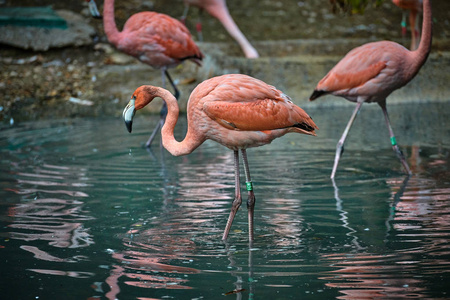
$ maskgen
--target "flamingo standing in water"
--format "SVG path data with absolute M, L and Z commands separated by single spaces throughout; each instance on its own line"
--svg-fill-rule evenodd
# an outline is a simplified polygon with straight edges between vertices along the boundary
M 338 163 L 343 150 L 345 140 L 358 112 L 364 102 L 378 102 L 385 116 L 385 121 L 389 131 L 392 146 L 407 173 L 411 172 L 403 154 L 398 147 L 389 119 L 386 107 L 386 98 L 395 90 L 400 88 L 413 79 L 425 62 L 430 52 L 432 37 L 432 21 L 430 0 L 424 0 L 423 35 L 417 50 L 411 51 L 396 43 L 388 41 L 369 43 L 354 49 L 347 54 L 318 84 L 310 97 L 310 102 L 323 95 L 328 94 L 343 97 L 352 102 L 356 102 L 356 106 L 344 132 L 338 143 L 331 178 L 334 178 Z
M 136 110 L 142 109 L 156 97 L 160 97 L 166 102 L 168 110 L 167 119 L 161 130 L 163 146 L 174 156 L 179 156 L 191 153 L 207 139 L 213 140 L 234 151 L 235 185 L 235 196 L 225 230 L 222 239 L 226 239 L 230 230 L 234 217 L 242 202 L 240 190 L 239 159 L 239 150 L 242 155 L 246 179 L 246 186 L 248 193 L 248 201 L 249 239 L 253 241 L 253 215 L 255 203 L 255 198 L 246 153 L 246 148 L 261 146 L 269 143 L 273 140 L 290 132 L 314 135 L 317 127 L 309 115 L 293 103 L 289 97 L 274 87 L 247 75 L 235 74 L 230 74 L 212 78 L 201 83 L 193 91 L 188 101 L 187 111 L 188 127 L 187 133 L 183 141 L 179 142 L 174 139 L 174 128 L 178 119 L 179 109 L 177 102 L 173 95 L 165 89 L 148 85 L 141 86 L 133 94 L 130 101 L 123 111 L 124 121 L 130 133 L 132 128 L 132 120 Z
M 114 45 L 117 49 L 127 54 L 136 58 L 144 63 L 161 70 L 162 82 L 165 88 L 165 78 L 166 76 L 175 91 L 175 98 L 179 98 L 179 91 L 168 73 L 168 68 L 176 66 L 186 60 L 190 60 L 200 65 L 203 54 L 193 40 L 187 28 L 179 21 L 167 15 L 148 11 L 136 13 L 129 18 L 124 25 L 123 30 L 120 32 L 116 26 L 114 12 L 114 0 L 105 0 L 104 4 L 103 17 L 104 30 L 110 43 Z M 150 146 L 158 129 L 163 125 L 167 112 L 165 104 L 161 110 L 161 118 L 146 144 L 146 148 Z M 95 8 L 95 4 L 94 0 L 88 0 L 90 9 L 92 14 L 97 17 L 98 12 Z
M 413 51 L 416 50 L 419 44 L 420 36 L 420 31 L 418 25 L 419 14 L 422 10 L 423 5 L 422 0 L 392 0 L 393 3 L 402 9 L 409 10 L 409 20 L 411 32 L 411 45 L 410 49 Z M 403 38 L 406 34 L 406 13 L 403 13 L 402 23 L 401 24 L 402 28 L 402 32 Z
M 197 6 L 202 10 L 206 10 L 210 15 L 219 20 L 227 31 L 237 42 L 241 48 L 244 53 L 245 57 L 250 58 L 258 58 L 259 56 L 257 51 L 246 38 L 232 18 L 227 7 L 225 0 L 183 0 L 185 4 L 185 10 L 182 18 L 183 22 L 186 18 L 190 5 Z M 197 31 L 199 35 L 200 41 L 202 38 L 202 27 L 200 21 L 199 21 L 196 26 Z

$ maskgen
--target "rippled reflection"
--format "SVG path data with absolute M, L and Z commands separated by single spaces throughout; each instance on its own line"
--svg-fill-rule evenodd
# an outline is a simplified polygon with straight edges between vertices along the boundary
M 322 259 L 330 266 L 335 269 L 321 279 L 326 281 L 326 287 L 337 288 L 342 295 L 339 299 L 394 299 L 429 298 L 433 285 L 439 286 L 440 276 L 448 271 L 450 250 L 448 246 L 450 239 L 450 188 L 439 187 L 438 182 L 430 177 L 416 176 L 394 178 L 385 180 L 391 189 L 390 210 L 386 217 L 386 223 L 387 229 L 385 242 L 382 248 L 374 247 L 358 247 L 349 252 L 322 255 Z M 430 168 L 440 167 L 448 163 L 448 158 L 428 159 L 422 161 L 416 152 L 416 168 L 430 172 Z M 350 227 L 347 219 L 347 215 L 340 206 L 337 210 L 342 211 L 343 226 L 349 230 L 349 234 L 354 235 L 353 241 L 357 241 L 357 231 Z M 338 203 L 343 200 L 337 197 Z M 436 180 L 444 180 L 441 176 Z M 335 186 L 337 195 L 339 189 Z
M 8 215 L 12 219 L 12 223 L 7 226 L 16 230 L 9 232 L 11 238 L 28 241 L 41 240 L 48 241 L 50 245 L 62 248 L 76 248 L 88 246 L 94 242 L 88 231 L 83 225 L 83 221 L 93 219 L 83 211 L 83 202 L 75 199 L 47 198 L 46 194 L 56 194 L 69 195 L 75 197 L 87 197 L 87 193 L 69 190 L 74 187 L 86 186 L 86 183 L 69 180 L 66 179 L 74 175 L 69 168 L 63 168 L 45 164 L 42 168 L 38 168 L 35 173 L 29 173 L 17 172 L 17 188 L 9 188 L 10 191 L 22 195 L 22 202 L 9 208 Z M 68 190 L 52 190 L 51 188 L 55 186 L 59 188 L 64 187 Z M 85 175 L 78 173 L 78 177 Z M 36 188 L 39 185 L 40 189 Z
M 109 276 L 105 281 L 111 290 L 104 295 L 109 299 L 115 299 L 120 298 L 121 287 L 119 281 L 128 286 L 150 289 L 190 289 L 188 282 L 188 275 L 199 273 L 198 269 L 188 266 L 192 264 L 191 258 L 196 250 L 196 245 L 191 239 L 191 235 L 184 226 L 178 227 L 179 224 L 172 222 L 157 223 L 154 220 L 152 224 L 141 224 L 142 223 L 133 224 L 133 228 L 128 231 L 122 239 L 124 251 L 108 250 L 115 262 Z M 184 263 L 187 266 L 179 266 Z
M 28 268 L 28 272 L 57 276 L 63 276 L 75 278 L 88 278 L 94 276 L 94 273 L 70 269 L 69 265 L 75 266 L 78 262 L 90 260 L 87 256 L 79 254 L 64 254 L 42 245 L 43 240 L 51 247 L 73 249 L 88 247 L 94 243 L 93 237 L 85 226 L 85 222 L 93 219 L 83 208 L 85 203 L 81 200 L 89 197 L 88 193 L 78 189 L 88 186 L 84 169 L 47 164 L 28 165 L 26 160 L 12 166 L 11 170 L 15 180 L 3 189 L 9 193 L 13 193 L 20 197 L 19 202 L 10 206 L 7 211 L 7 239 L 24 241 L 19 248 L 23 251 L 32 254 L 33 258 L 40 262 L 57 263 L 64 266 L 65 271 L 55 265 L 52 269 L 35 267 L 39 264 L 31 264 L 34 268 Z
M 338 268 L 328 276 L 321 277 L 321 279 L 327 281 L 326 286 L 338 289 L 343 295 L 338 299 L 399 299 L 424 298 L 426 294 L 422 293 L 425 289 L 423 280 L 411 275 L 414 267 L 412 262 L 407 259 L 402 262 L 402 258 L 395 255 L 379 255 L 372 253 L 360 253 L 356 254 L 342 253 L 337 254 L 326 255 L 322 258 L 327 260 L 332 266 Z
M 321 128 L 321 135 L 313 140 L 296 135 L 288 135 L 267 146 L 248 150 L 256 198 L 254 244 L 248 242 L 246 200 L 237 214 L 228 242 L 220 241 L 234 194 L 233 152 L 219 145 L 207 142 L 189 156 L 174 157 L 156 147 L 148 151 L 138 144 L 147 137 L 148 127 L 129 135 L 118 120 L 72 120 L 51 125 L 35 123 L 0 131 L 0 251 L 0 281 L 11 288 L 1 295 L 6 299 L 70 299 L 267 299 L 378 299 L 409 298 L 448 299 L 445 283 L 449 280 L 450 249 L 450 172 L 447 117 L 435 123 L 420 119 L 413 129 L 398 126 L 404 151 L 414 172 L 411 178 L 404 177 L 383 131 L 369 135 L 357 128 L 343 161 L 343 168 L 335 183 L 329 179 L 336 142 L 341 133 L 322 108 L 311 113 Z M 372 118 L 370 107 L 363 121 L 375 126 L 380 112 L 374 107 Z M 442 108 L 425 106 L 434 115 Z M 139 121 L 158 121 L 158 116 Z M 405 113 L 402 107 L 396 115 Z M 181 131 L 186 121 L 181 120 Z

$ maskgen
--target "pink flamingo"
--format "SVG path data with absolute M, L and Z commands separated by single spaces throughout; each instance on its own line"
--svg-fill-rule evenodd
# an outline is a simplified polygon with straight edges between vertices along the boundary
M 188 11 L 190 5 L 196 6 L 207 11 L 210 15 L 219 20 L 227 31 L 237 42 L 240 46 L 244 53 L 247 58 L 258 58 L 259 56 L 257 51 L 250 43 L 238 27 L 231 16 L 227 7 L 225 0 L 183 0 L 185 4 L 186 8 L 182 17 L 183 22 L 186 18 Z M 200 40 L 202 40 L 202 26 L 199 20 L 196 27 Z
M 416 50 L 419 44 L 420 36 L 420 31 L 418 27 L 419 12 L 421 12 L 423 7 L 422 0 L 392 0 L 393 3 L 402 9 L 409 10 L 409 20 L 411 31 L 411 51 Z M 402 35 L 405 36 L 406 34 L 406 15 L 407 14 L 403 13 L 403 17 L 401 25 L 402 27 Z
M 161 70 L 162 82 L 165 87 L 165 77 L 167 77 L 175 92 L 175 98 L 179 98 L 179 91 L 168 73 L 168 68 L 176 66 L 186 60 L 190 60 L 200 65 L 203 54 L 192 39 L 189 31 L 181 22 L 164 14 L 146 11 L 137 13 L 131 16 L 126 22 L 121 33 L 117 28 L 114 15 L 114 0 L 105 0 L 104 4 L 103 19 L 104 29 L 110 43 L 114 45 L 117 49 L 127 54 L 136 58 L 144 63 Z M 150 146 L 156 133 L 164 122 L 167 111 L 167 109 L 164 103 L 161 113 L 161 118 L 146 144 L 146 148 Z M 88 0 L 91 12 L 94 16 L 99 13 L 95 8 L 95 4 L 94 0 Z
M 246 148 L 261 146 L 269 143 L 273 140 L 290 132 L 314 135 L 317 127 L 311 118 L 299 107 L 293 104 L 289 97 L 274 87 L 249 76 L 238 74 L 230 74 L 212 78 L 201 83 L 193 91 L 188 101 L 187 113 L 188 123 L 187 133 L 183 141 L 179 142 L 174 139 L 174 128 L 178 119 L 179 109 L 176 99 L 166 89 L 147 85 L 139 87 L 133 94 L 130 101 L 123 111 L 124 121 L 130 133 L 132 128 L 132 120 L 136 110 L 142 109 L 156 97 L 160 97 L 167 103 L 168 113 L 166 121 L 161 131 L 163 145 L 173 156 L 179 156 L 191 153 L 207 139 L 213 140 L 234 151 L 235 183 L 235 196 L 225 230 L 223 234 L 224 241 L 227 237 L 236 213 L 240 206 L 242 201 L 240 190 L 239 155 L 239 149 L 243 158 L 248 198 L 249 239 L 253 241 L 253 214 L 255 203 L 255 198 L 246 153 Z
M 343 150 L 344 142 L 356 116 L 364 102 L 378 102 L 384 114 L 386 124 L 388 128 L 393 149 L 402 163 L 407 173 L 411 173 L 403 154 L 398 147 L 389 119 L 386 107 L 386 98 L 395 90 L 400 88 L 413 79 L 427 59 L 431 47 L 432 35 L 432 21 L 430 0 L 424 0 L 423 35 L 417 50 L 411 51 L 396 43 L 388 41 L 383 41 L 366 44 L 352 50 L 320 81 L 310 97 L 310 102 L 325 94 L 331 94 L 342 97 L 357 104 L 344 132 L 337 145 L 336 154 L 331 178 L 334 178 L 338 163 Z

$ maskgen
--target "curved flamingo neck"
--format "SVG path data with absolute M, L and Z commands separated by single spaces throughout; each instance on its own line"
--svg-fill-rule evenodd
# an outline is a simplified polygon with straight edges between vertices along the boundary
M 147 93 L 153 97 L 160 97 L 165 101 L 168 111 L 166 119 L 161 131 L 163 145 L 172 155 L 177 156 L 185 155 L 190 153 L 203 143 L 204 139 L 196 136 L 189 124 L 187 133 L 183 141 L 179 142 L 174 138 L 174 129 L 179 116 L 179 107 L 176 98 L 168 91 L 162 88 L 147 86 Z
M 210 5 L 205 7 L 209 14 L 219 20 L 230 35 L 235 39 L 242 49 L 244 53 L 247 58 L 255 58 L 259 57 L 257 50 L 252 46 L 245 36 L 241 31 L 231 16 L 227 7 L 225 1 L 214 1 L 214 3 Z
M 417 50 L 412 52 L 413 64 L 414 75 L 416 74 L 421 67 L 425 62 L 430 52 L 432 40 L 432 18 L 431 5 L 430 0 L 423 0 L 423 14 L 422 35 L 421 40 Z
M 120 38 L 120 33 L 118 29 L 115 21 L 114 8 L 114 0 L 105 0 L 104 4 L 103 15 L 103 20 L 104 30 L 110 43 L 117 45 Z

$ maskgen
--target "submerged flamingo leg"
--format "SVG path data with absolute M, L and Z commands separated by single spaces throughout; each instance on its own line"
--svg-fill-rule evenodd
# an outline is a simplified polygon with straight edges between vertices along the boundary
M 145 147 L 149 148 L 151 145 L 153 141 L 156 134 L 163 125 L 164 125 L 166 116 L 167 116 L 167 106 L 165 101 L 160 111 L 160 119 L 149 138 L 146 143 Z M 167 70 L 167 68 L 162 68 L 161 71 L 162 71 L 161 76 L 162 74 L 162 87 L 165 88 L 166 86 L 165 78 L 167 77 L 174 90 L 174 95 L 177 100 L 179 99 L 180 93 Z M 159 144 L 162 145 L 162 143 Z
M 239 153 L 236 149 L 234 152 L 234 157 L 235 179 L 235 197 L 233 201 L 230 213 L 223 235 L 222 240 L 226 240 L 228 236 L 232 223 L 237 212 L 242 202 L 242 199 L 240 189 L 240 183 L 239 162 Z
M 385 100 L 381 102 L 379 102 L 379 104 L 384 114 L 386 123 L 387 126 L 389 131 L 392 147 L 397 156 L 400 160 L 407 174 L 412 174 L 404 156 L 403 152 L 400 150 L 397 144 L 395 136 L 391 126 L 388 114 L 386 107 L 386 102 Z
M 246 177 L 246 186 L 248 193 L 247 207 L 248 209 L 248 218 L 249 236 L 249 240 L 252 241 L 254 236 L 253 232 L 254 224 L 253 220 L 254 218 L 255 196 L 253 190 L 253 185 L 251 179 L 246 152 L 246 151 L 247 150 L 243 149 L 241 150 L 243 159 L 245 175 Z
M 338 142 L 336 149 L 335 159 L 333 169 L 330 178 L 334 179 L 340 157 L 342 155 L 344 148 L 344 143 L 350 129 L 360 109 L 363 102 L 357 102 L 357 104 L 349 121 L 339 141 Z

